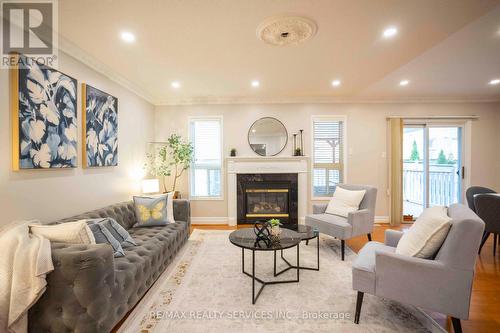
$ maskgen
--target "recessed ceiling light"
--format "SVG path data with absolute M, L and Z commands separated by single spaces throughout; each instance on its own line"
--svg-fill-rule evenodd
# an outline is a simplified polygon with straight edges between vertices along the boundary
M 496 85 L 500 84 L 500 79 L 493 79 L 488 83 L 491 85 Z
M 121 34 L 121 39 L 126 42 L 129 43 L 131 43 L 135 41 L 135 35 L 130 32 L 126 31 L 123 31 Z
M 175 89 L 176 89 L 180 88 L 181 84 L 177 81 L 173 81 L 171 84 L 171 87 Z
M 334 80 L 331 82 L 332 86 L 336 87 L 341 85 L 341 81 L 339 80 Z
M 409 80 L 403 80 L 399 82 L 399 85 L 402 86 L 407 86 L 409 84 Z
M 398 29 L 395 27 L 389 27 L 384 30 L 383 35 L 384 38 L 391 38 L 398 34 Z
M 256 80 L 254 80 L 251 82 L 251 86 L 254 87 L 258 87 L 260 86 L 260 82 Z

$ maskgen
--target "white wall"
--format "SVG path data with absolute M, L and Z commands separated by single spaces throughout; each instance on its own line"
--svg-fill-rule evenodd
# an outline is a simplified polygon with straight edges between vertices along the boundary
M 142 167 L 146 144 L 154 138 L 154 106 L 76 60 L 60 52 L 59 65 L 58 69 L 78 80 L 78 119 L 81 123 L 81 83 L 85 82 L 117 97 L 119 105 L 119 163 L 117 167 L 90 169 L 81 169 L 81 157 L 82 142 L 78 142 L 79 168 L 67 170 L 34 170 L 13 172 L 11 168 L 11 123 L 9 101 L 9 82 L 7 70 L 0 70 L 0 202 L 0 224 L 8 223 L 13 220 L 24 219 L 40 219 L 46 221 L 57 219 L 130 199 L 132 194 L 139 191 L 139 181 L 136 177 Z M 82 128 L 80 124 L 78 130 L 80 139 Z
M 499 152 L 500 104 L 486 103 L 451 103 L 429 104 L 375 103 L 373 104 L 289 104 L 251 105 L 205 105 L 166 107 L 156 107 L 156 141 L 164 141 L 173 131 L 187 137 L 188 116 L 222 115 L 224 119 L 224 155 L 228 157 L 230 148 L 236 148 L 239 156 L 255 156 L 247 144 L 247 132 L 252 123 L 260 117 L 269 116 L 275 117 L 282 121 L 291 135 L 301 129 L 305 129 L 305 154 L 310 155 L 311 115 L 347 115 L 347 146 L 348 150 L 347 171 L 347 182 L 354 183 L 375 185 L 379 190 L 378 194 L 376 216 L 389 216 L 389 199 L 386 193 L 388 185 L 388 166 L 385 154 L 388 150 L 386 117 L 390 115 L 479 115 L 480 119 L 472 122 L 472 165 L 471 184 L 500 188 L 499 177 Z M 192 213 L 194 217 L 227 217 L 227 201 L 192 201 Z M 188 193 L 187 174 L 182 180 L 178 188 L 185 197 Z M 281 155 L 292 155 L 291 141 Z

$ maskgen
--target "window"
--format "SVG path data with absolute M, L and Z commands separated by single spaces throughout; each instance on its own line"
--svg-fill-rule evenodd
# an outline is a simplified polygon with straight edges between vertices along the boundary
M 222 197 L 221 171 L 222 165 L 222 117 L 210 117 L 208 118 L 196 118 L 190 119 L 190 139 L 194 146 L 194 156 L 190 171 L 190 194 L 191 198 L 217 199 Z
M 337 184 L 344 182 L 344 146 L 345 142 L 344 138 L 345 122 L 343 118 L 335 117 L 313 117 L 312 123 L 313 141 L 313 161 L 312 166 L 313 170 L 312 175 L 313 197 L 327 197 L 332 195 Z

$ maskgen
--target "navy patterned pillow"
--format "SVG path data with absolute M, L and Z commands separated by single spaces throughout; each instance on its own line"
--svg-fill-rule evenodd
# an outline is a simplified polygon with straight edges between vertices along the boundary
M 95 238 L 97 244 L 104 243 L 110 244 L 113 249 L 114 253 L 114 257 L 122 257 L 125 255 L 122 247 L 117 239 L 115 239 L 108 229 L 101 222 L 105 219 L 94 219 L 86 221 Z

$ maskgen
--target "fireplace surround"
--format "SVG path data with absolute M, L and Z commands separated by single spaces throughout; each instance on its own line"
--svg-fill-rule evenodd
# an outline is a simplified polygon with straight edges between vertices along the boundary
M 260 220 L 268 220 L 274 218 L 278 219 L 285 225 L 298 223 L 298 177 L 297 173 L 257 173 L 253 174 L 237 174 L 237 224 L 248 224 Z

